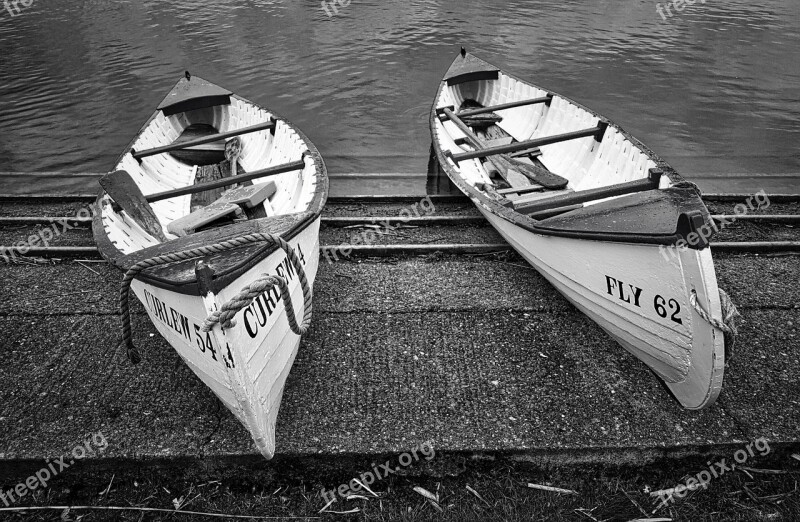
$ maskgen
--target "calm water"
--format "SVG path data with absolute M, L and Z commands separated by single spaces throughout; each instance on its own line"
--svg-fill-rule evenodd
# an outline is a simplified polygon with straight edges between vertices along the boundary
M 438 82 L 460 45 L 534 82 L 578 100 L 620 123 L 687 175 L 800 173 L 800 3 L 796 0 L 700 0 L 663 21 L 653 0 L 532 1 L 412 0 L 397 2 L 354 0 L 330 18 L 318 0 L 134 1 L 91 0 L 81 1 L 34 0 L 14 17 L 0 9 L 0 171 L 105 172 L 185 68 L 283 114 L 305 131 L 323 153 L 331 173 L 425 173 L 429 141 L 426 117 Z M 385 192 L 399 189 L 388 179 Z

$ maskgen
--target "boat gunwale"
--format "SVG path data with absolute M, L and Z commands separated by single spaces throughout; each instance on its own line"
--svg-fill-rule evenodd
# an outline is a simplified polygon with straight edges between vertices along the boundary
M 273 119 L 281 121 L 292 129 L 308 149 L 302 155 L 313 159 L 316 173 L 316 181 L 312 199 L 307 208 L 300 212 L 307 214 L 305 218 L 297 222 L 280 236 L 288 242 L 320 217 L 328 196 L 329 181 L 326 168 L 321 155 L 311 140 L 295 125 L 274 111 L 234 93 L 229 96 L 268 112 Z M 105 232 L 100 208 L 101 202 L 107 194 L 101 187 L 93 204 L 94 214 L 92 221 L 93 235 L 99 252 L 103 258 L 121 270 L 125 271 L 132 267 L 125 261 L 129 254 L 123 254 L 110 240 Z M 214 274 L 213 286 L 217 289 L 227 286 L 278 249 L 278 245 L 265 245 L 242 259 L 234 265 Z M 182 294 L 200 296 L 200 289 L 196 276 L 186 279 L 176 280 L 142 272 L 136 278 L 148 284 Z M 132 150 L 135 143 L 158 115 L 160 109 L 156 109 L 120 154 L 113 165 L 118 166 L 123 158 Z M 271 216 L 248 221 L 265 223 L 277 216 Z M 169 241 L 156 246 L 164 246 L 164 254 L 169 252 Z M 194 236 L 219 229 L 196 232 Z M 160 255 L 155 247 L 153 257 Z M 165 101 L 172 91 L 164 97 Z
M 438 105 L 443 89 L 451 87 L 445 79 L 446 73 L 440 81 L 430 113 L 429 124 L 433 145 L 437 160 L 453 183 L 475 203 L 482 206 L 494 214 L 524 229 L 541 235 L 607 242 L 620 242 L 661 245 L 673 245 L 685 236 L 678 230 L 676 221 L 676 232 L 672 234 L 640 234 L 574 231 L 550 229 L 539 225 L 540 221 L 502 205 L 465 181 L 461 175 L 449 164 L 435 133 L 437 120 L 441 122 L 437 113 Z M 499 68 L 499 73 L 524 84 L 546 92 L 567 102 L 608 124 L 656 164 L 656 168 L 661 170 L 671 183 L 670 189 L 688 181 L 650 148 L 613 121 L 580 103 L 555 91 L 540 86 Z M 707 248 L 707 243 L 696 245 L 686 244 L 689 248 L 700 250 Z M 704 221 L 710 221 L 710 214 L 704 204 Z M 697 198 L 701 197 L 699 189 L 697 189 Z M 457 56 L 450 67 L 458 60 Z

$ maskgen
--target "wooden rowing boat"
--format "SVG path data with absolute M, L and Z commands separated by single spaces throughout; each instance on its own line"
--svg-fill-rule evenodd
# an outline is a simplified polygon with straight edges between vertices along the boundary
M 621 345 L 649 366 L 665 383 L 684 408 L 697 409 L 712 405 L 721 390 L 725 362 L 725 336 L 736 332 L 732 322 L 735 308 L 718 288 L 708 239 L 716 229 L 695 185 L 687 182 L 653 152 L 612 122 L 573 101 L 508 74 L 462 49 L 441 81 L 430 116 L 434 150 L 442 169 L 507 241 L 581 311 L 590 317 Z
M 142 303 L 157 330 L 250 432 L 259 451 L 268 459 L 274 455 L 275 423 L 284 385 L 311 315 L 311 287 L 318 269 L 320 214 L 327 198 L 328 182 L 325 166 L 316 148 L 297 127 L 270 111 L 212 83 L 187 74 L 173 88 L 118 159 L 112 172 L 100 181 L 103 188 L 97 199 L 93 231 L 100 252 L 107 260 L 126 272 L 121 292 L 124 335 L 129 354 L 135 362 L 139 356 L 132 343 L 127 300 L 129 286 Z

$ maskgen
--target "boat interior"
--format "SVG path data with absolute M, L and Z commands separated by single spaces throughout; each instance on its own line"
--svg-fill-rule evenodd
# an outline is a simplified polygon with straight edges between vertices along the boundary
M 156 225 L 148 228 L 146 219 L 136 219 L 135 212 L 122 211 L 116 198 L 105 195 L 100 201 L 102 222 L 109 241 L 124 255 L 209 229 L 240 222 L 307 212 L 315 206 L 316 188 L 321 170 L 304 137 L 292 126 L 272 113 L 209 82 L 195 77 L 180 80 L 117 163 L 114 172 L 125 171 L 138 188 L 140 198 L 127 206 L 140 206 L 140 212 L 155 216 Z M 221 180 L 257 173 L 266 169 L 266 176 L 235 183 Z M 180 189 L 213 182 L 217 184 L 202 192 L 186 193 Z M 286 224 L 291 220 L 277 220 Z
M 682 179 L 636 140 L 610 122 L 570 100 L 506 74 L 494 66 L 470 54 L 462 53 L 454 62 L 442 81 L 433 115 L 433 132 L 445 162 L 463 183 L 489 200 L 514 213 L 517 219 L 532 222 L 541 229 L 653 236 L 676 235 L 682 215 L 689 213 L 689 222 L 704 223 L 707 212 L 694 187 Z M 658 203 L 663 211 L 650 217 L 640 215 L 633 219 L 620 219 L 645 203 Z M 602 216 L 609 216 L 603 224 L 596 221 Z M 596 224 L 587 226 L 588 217 Z

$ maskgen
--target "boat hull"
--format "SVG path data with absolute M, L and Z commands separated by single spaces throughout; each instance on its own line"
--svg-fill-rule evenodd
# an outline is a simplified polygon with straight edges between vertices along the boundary
M 131 288 L 143 304 L 153 324 L 197 376 L 202 380 L 249 431 L 260 453 L 268 459 L 273 457 L 275 448 L 275 425 L 285 383 L 300 344 L 300 336 L 292 332 L 279 290 L 275 288 L 266 291 L 236 315 L 232 328 L 222 328 L 218 323 L 210 332 L 202 332 L 201 328 L 206 318 L 244 288 L 264 274 L 281 276 L 287 281 L 295 314 L 299 321 L 303 318 L 304 297 L 297 273 L 283 250 L 278 249 L 260 261 L 223 289 L 201 296 L 172 291 L 135 279 Z M 314 283 L 319 263 L 319 234 L 320 220 L 318 216 L 288 242 L 298 255 L 310 285 Z
M 567 299 L 602 328 L 623 347 L 645 363 L 660 377 L 683 406 L 689 409 L 701 409 L 713 403 L 721 390 L 724 370 L 724 340 L 722 332 L 713 328 L 690 305 L 691 290 L 697 291 L 699 302 L 712 301 L 712 307 L 719 309 L 719 297 L 710 249 L 694 250 L 665 246 L 591 241 L 536 234 L 500 217 L 476 201 L 478 208 L 498 232 Z

